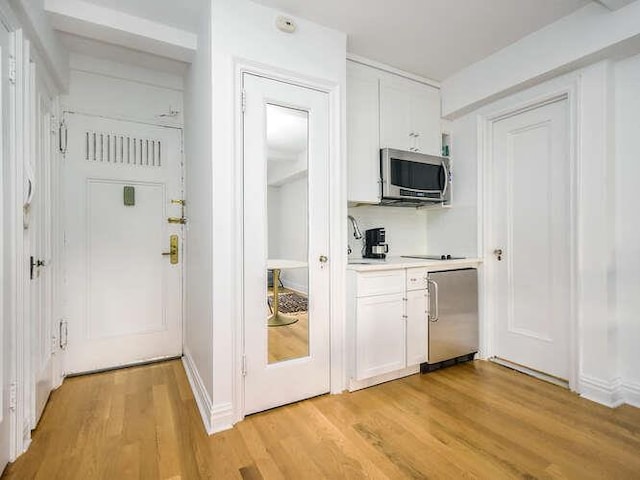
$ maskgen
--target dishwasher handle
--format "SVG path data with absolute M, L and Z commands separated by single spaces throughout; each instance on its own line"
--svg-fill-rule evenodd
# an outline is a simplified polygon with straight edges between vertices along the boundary
M 429 287 L 433 286 L 433 290 L 429 288 L 429 307 L 428 320 L 431 322 L 437 322 L 439 318 L 438 292 L 438 283 L 428 278 L 427 282 Z M 432 298 L 434 301 L 435 306 L 436 307 L 432 308 Z M 432 310 L 435 313 L 432 317 Z

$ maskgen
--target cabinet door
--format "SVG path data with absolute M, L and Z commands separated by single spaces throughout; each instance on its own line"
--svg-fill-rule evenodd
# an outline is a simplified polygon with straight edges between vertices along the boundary
M 427 361 L 428 337 L 428 295 L 427 290 L 415 290 L 407 292 L 406 318 L 406 332 L 407 366 L 419 364 Z
M 376 203 L 380 202 L 379 117 L 379 96 L 378 75 L 373 71 L 361 66 L 348 63 L 347 88 L 346 96 L 347 100 L 348 196 L 348 201 L 358 203 Z
M 360 380 L 405 368 L 405 321 L 403 317 L 404 303 L 403 294 L 393 294 L 358 298 L 357 303 L 356 338 L 356 379 Z
M 440 95 L 438 89 L 425 85 L 416 84 L 413 90 L 410 103 L 411 113 L 410 128 L 415 137 L 415 143 L 414 145 L 418 152 L 437 156 L 441 155 L 441 140 Z
M 380 148 L 392 148 L 402 150 L 409 150 L 414 148 L 414 138 L 411 134 L 411 90 L 405 83 L 398 80 L 390 80 L 382 79 L 380 82 Z

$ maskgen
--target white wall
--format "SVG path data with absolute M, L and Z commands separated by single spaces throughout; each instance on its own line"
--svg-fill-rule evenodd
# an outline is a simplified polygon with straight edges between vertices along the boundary
M 478 257 L 477 238 L 478 219 L 477 202 L 477 151 L 476 118 L 471 114 L 449 124 L 448 129 L 453 140 L 451 147 L 452 195 L 452 207 L 428 211 L 428 220 L 429 252 L 435 254 L 451 254 L 455 256 Z
M 638 89 L 638 60 L 626 60 L 615 65 L 612 60 L 604 60 L 549 79 L 549 75 L 565 72 L 583 61 L 583 47 L 594 48 L 596 38 L 602 47 L 601 55 L 621 55 L 640 51 L 640 44 L 625 42 L 623 50 L 613 37 L 619 35 L 631 35 L 640 25 L 640 1 L 616 12 L 600 11 L 600 7 L 592 5 L 460 72 L 443 83 L 443 104 L 449 114 L 455 117 L 450 127 L 453 139 L 452 154 L 455 164 L 454 211 L 458 202 L 462 202 L 462 212 L 443 213 L 438 220 L 432 213 L 429 218 L 429 246 L 457 242 L 462 234 L 467 234 L 466 246 L 477 240 L 480 255 L 489 258 L 493 245 L 482 245 L 481 229 L 475 234 L 469 228 L 470 211 L 478 204 L 470 194 L 479 175 L 477 161 L 481 154 L 478 142 L 478 127 L 481 117 L 499 113 L 565 88 L 574 88 L 577 107 L 574 127 L 577 133 L 578 177 L 577 206 L 577 303 L 578 329 L 575 340 L 579 354 L 577 387 L 584 396 L 609 405 L 631 400 L 631 393 L 638 399 L 638 362 L 631 353 L 638 342 L 637 314 L 640 310 L 636 299 L 639 284 L 633 259 L 638 257 L 638 226 L 628 220 L 634 216 L 632 179 L 638 168 L 632 158 L 637 161 Z M 612 21 L 625 27 L 615 32 L 607 31 Z M 550 57 L 545 53 L 552 45 L 560 51 Z M 565 64 L 549 70 L 549 59 Z
M 236 63 L 244 61 L 260 64 L 270 69 L 289 72 L 339 87 L 339 102 L 333 105 L 344 119 L 343 100 L 346 80 L 346 35 L 297 18 L 298 28 L 295 34 L 285 34 L 275 28 L 276 11 L 245 0 L 212 0 L 213 94 L 213 123 L 212 128 L 213 150 L 213 211 L 214 249 L 212 294 L 213 306 L 213 413 L 215 430 L 227 429 L 239 418 L 241 406 L 237 379 L 239 353 L 236 349 L 239 323 L 241 319 L 241 277 L 237 271 L 241 245 L 236 233 L 242 220 L 238 215 L 237 192 L 235 186 L 237 162 L 241 161 L 236 150 L 236 143 L 239 126 L 239 92 L 237 88 Z M 329 255 L 335 254 L 334 265 L 341 265 L 337 247 L 345 229 L 341 222 L 332 233 L 332 251 Z M 341 147 L 333 148 L 331 157 L 336 158 L 343 152 L 342 127 L 330 132 Z M 344 315 L 344 300 L 340 298 L 341 293 L 334 291 L 335 313 Z M 346 208 L 340 206 L 344 202 L 338 196 L 331 208 L 335 210 L 342 209 L 339 215 L 346 215 Z M 332 174 L 337 182 L 342 182 L 342 174 L 334 168 Z M 343 279 L 333 277 L 333 288 L 339 287 Z
M 136 121 L 175 126 L 183 126 L 183 81 L 180 75 L 155 71 L 140 67 L 73 53 L 70 58 L 69 92 L 61 97 L 61 105 L 64 110 Z M 170 107 L 180 112 L 175 118 L 159 116 L 169 111 Z
M 575 12 L 527 36 L 513 44 L 447 78 L 441 85 L 443 117 L 454 118 L 469 112 L 518 90 L 532 86 L 545 80 L 630 49 L 637 49 L 640 42 L 640 1 L 636 1 L 616 11 L 611 11 L 596 2 L 591 2 Z
M 617 312 L 620 332 L 619 340 L 621 376 L 627 399 L 640 408 L 640 357 L 637 350 L 640 345 L 640 217 L 638 213 L 638 185 L 640 175 L 640 55 L 616 63 L 615 71 L 616 87 L 615 108 L 616 142 L 616 225 Z
M 345 219 L 348 229 L 347 240 L 352 249 L 350 259 L 362 258 L 362 249 L 364 245 L 364 239 L 366 229 L 385 227 L 386 242 L 389 246 L 388 256 L 395 257 L 408 254 L 424 254 L 431 253 L 427 244 L 427 211 L 417 209 L 413 207 L 397 207 L 365 205 L 355 207 L 350 207 L 347 212 L 355 218 L 362 233 L 363 240 L 356 240 L 353 236 L 353 229 L 349 220 Z
M 187 243 L 188 251 L 186 257 L 184 350 L 188 365 L 192 367 L 192 385 L 207 429 L 211 431 L 211 404 L 213 396 L 213 253 L 214 244 L 212 210 L 213 161 L 212 154 L 212 93 L 211 24 L 210 6 L 203 11 L 198 36 L 198 49 L 186 75 L 185 96 L 185 136 L 186 186 Z
M 15 12 L 21 25 L 32 44 L 39 53 L 47 69 L 55 80 L 57 90 L 64 91 L 67 89 L 69 80 L 68 63 L 68 54 L 60 45 L 44 9 L 44 0 L 9 0 L 9 4 Z

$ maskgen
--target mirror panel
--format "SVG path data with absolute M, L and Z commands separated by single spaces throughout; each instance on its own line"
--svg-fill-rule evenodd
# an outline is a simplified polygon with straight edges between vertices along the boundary
M 308 112 L 282 106 L 269 104 L 266 109 L 267 167 L 267 216 L 268 220 L 267 279 L 267 308 L 265 320 L 268 326 L 268 364 L 309 356 L 309 330 L 308 215 Z

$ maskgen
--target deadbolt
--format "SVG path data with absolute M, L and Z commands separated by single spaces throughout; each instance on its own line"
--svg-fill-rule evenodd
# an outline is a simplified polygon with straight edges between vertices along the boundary
M 500 261 L 502 260 L 503 250 L 501 249 L 495 249 L 494 252 L 493 252 L 496 257 L 498 261 Z

